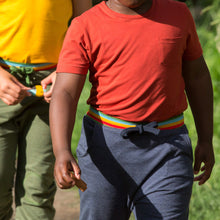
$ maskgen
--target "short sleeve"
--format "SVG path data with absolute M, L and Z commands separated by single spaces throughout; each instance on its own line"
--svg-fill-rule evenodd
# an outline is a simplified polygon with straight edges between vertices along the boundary
M 89 48 L 87 43 L 86 36 L 83 30 L 82 25 L 77 19 L 73 19 L 73 20 L 66 34 L 63 44 L 62 49 L 60 53 L 56 72 L 74 73 L 77 74 L 87 74 L 90 64 L 89 57 L 88 59 L 88 54 Z
M 190 11 L 189 10 L 186 6 L 186 12 L 187 16 L 186 16 L 188 20 L 188 31 L 187 29 L 188 35 L 186 44 L 186 48 L 183 55 L 183 59 L 186 60 L 194 60 L 202 56 L 202 52 L 203 53 L 201 45 L 199 39 L 196 29 L 195 23 Z

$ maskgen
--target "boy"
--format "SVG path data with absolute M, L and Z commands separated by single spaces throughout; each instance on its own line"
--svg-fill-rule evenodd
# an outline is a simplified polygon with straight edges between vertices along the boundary
M 197 36 L 193 19 L 185 4 L 169 0 L 109 0 L 99 4 L 73 21 L 66 37 L 58 64 L 56 81 L 50 109 L 50 120 L 53 146 L 56 159 L 55 168 L 55 178 L 60 188 L 70 188 L 75 184 L 68 174 L 73 171 L 78 179 L 82 178 L 88 185 L 88 189 L 81 194 L 81 202 L 80 219 L 105 220 L 128 220 L 132 210 L 137 219 L 151 220 L 168 219 L 184 220 L 188 219 L 188 212 L 193 180 L 192 157 L 192 149 L 186 126 L 184 124 L 183 112 L 187 107 L 186 92 L 194 117 L 198 135 L 198 142 L 195 153 L 194 173 L 202 173 L 194 179 L 203 185 L 210 176 L 214 162 L 214 156 L 212 144 L 213 114 L 212 105 L 212 88 L 210 75 L 202 55 L 202 50 Z M 78 165 L 71 153 L 71 135 L 73 127 L 77 104 L 86 76 L 88 68 L 90 72 L 91 92 L 88 102 L 90 108 L 83 120 L 82 134 L 77 149 Z M 205 165 L 201 169 L 202 161 Z
M 45 88 L 55 81 L 55 69 L 59 54 L 69 21 L 73 15 L 78 15 L 83 11 L 91 7 L 91 1 L 85 0 L 78 1 L 46 0 L 41 1 L 17 0 L 12 1 L 1 1 L 0 6 L 0 18 L 1 22 L 0 29 L 0 110 L 0 220 L 7 220 L 11 219 L 12 213 L 12 189 L 14 187 L 15 191 L 16 214 L 14 219 L 29 220 L 46 220 L 53 219 L 55 214 L 53 203 L 56 187 L 53 174 L 54 158 L 51 141 L 49 125 L 49 104 L 52 88 L 41 97 L 30 96 L 29 89 L 37 84 L 41 84 Z M 14 186 L 15 160 L 17 162 L 16 167 L 16 182 Z

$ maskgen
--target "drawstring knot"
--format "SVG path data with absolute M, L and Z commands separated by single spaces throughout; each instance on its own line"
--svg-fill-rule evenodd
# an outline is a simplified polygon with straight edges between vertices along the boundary
M 157 122 L 151 122 L 147 124 L 143 124 L 137 125 L 134 127 L 130 127 L 123 130 L 122 129 L 121 136 L 124 138 L 129 138 L 129 135 L 133 133 L 137 133 L 141 135 L 142 134 L 146 133 L 150 133 L 156 135 L 158 135 L 160 131 L 161 130 L 157 129 L 158 125 Z

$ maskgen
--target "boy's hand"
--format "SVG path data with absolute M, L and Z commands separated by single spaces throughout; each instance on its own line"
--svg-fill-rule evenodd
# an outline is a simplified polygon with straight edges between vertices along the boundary
M 75 185 L 83 192 L 87 189 L 87 184 L 81 179 L 79 179 L 79 180 L 75 178 L 75 176 L 73 172 L 70 172 L 70 174 L 71 178 L 75 181 Z
M 26 87 L 22 84 L 13 76 L 9 73 L 0 67 L 0 99 L 2 99 L 2 101 L 8 105 L 14 105 L 20 103 L 26 96 L 30 96 L 31 95 L 27 90 L 31 89 L 27 87 Z
M 79 167 L 71 152 L 67 151 L 63 151 L 60 155 L 56 157 L 56 159 L 54 171 L 54 175 L 58 186 L 62 189 L 67 189 L 73 187 L 76 183 L 76 181 L 72 177 L 72 173 L 74 173 L 75 178 L 78 180 L 80 180 L 80 172 L 81 172 Z
M 214 155 L 213 148 L 212 144 L 208 143 L 198 143 L 196 148 L 195 151 L 195 155 L 194 170 L 194 174 L 197 175 L 201 171 L 202 173 L 194 178 L 194 181 L 198 181 L 200 186 L 201 185 L 204 184 L 209 178 L 211 174 L 215 161 Z M 204 163 L 204 164 L 201 168 L 202 163 Z
M 56 80 L 56 71 L 53 72 L 47 77 L 41 81 L 42 88 L 45 89 L 46 89 L 48 85 L 52 84 L 50 88 L 50 90 L 45 93 L 44 92 L 44 97 L 45 101 L 49 103 L 51 99 L 52 93 L 53 88 Z

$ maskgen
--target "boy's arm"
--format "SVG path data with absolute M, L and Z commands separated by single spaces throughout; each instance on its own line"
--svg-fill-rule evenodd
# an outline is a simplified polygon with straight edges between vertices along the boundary
M 213 134 L 213 92 L 210 74 L 207 66 L 202 55 L 201 57 L 193 61 L 183 61 L 183 75 L 185 83 L 185 88 L 188 99 L 193 115 L 196 127 L 198 138 L 198 142 L 195 150 L 194 173 L 197 174 L 201 171 L 202 172 L 199 176 L 195 177 L 195 181 L 199 181 L 199 185 L 203 184 L 208 180 L 210 176 L 215 162 L 212 142 Z M 201 167 L 202 163 L 205 165 Z
M 69 188 L 75 185 L 75 181 L 71 177 L 70 171 L 73 171 L 77 179 L 80 179 L 80 169 L 76 161 L 72 155 L 71 150 L 71 141 L 72 133 L 74 125 L 77 106 L 78 101 L 86 78 L 86 75 L 73 74 L 69 73 L 57 73 L 56 81 L 54 87 L 50 107 L 50 126 L 52 138 L 53 148 L 54 154 L 56 159 L 54 171 L 55 178 L 59 187 L 64 189 L 65 188 Z
M 72 0 L 73 6 L 73 13 L 74 17 L 78 16 L 84 12 L 85 11 L 92 7 L 92 0 Z

